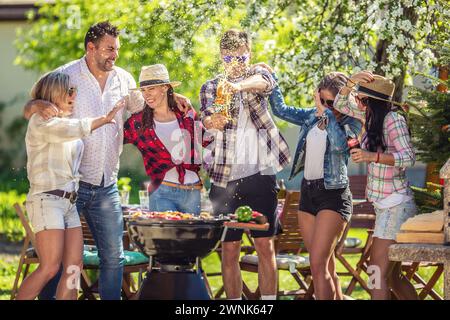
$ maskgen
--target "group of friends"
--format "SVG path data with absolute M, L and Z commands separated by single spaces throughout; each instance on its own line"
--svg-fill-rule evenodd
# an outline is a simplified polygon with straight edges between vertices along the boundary
M 404 169 L 414 164 L 415 156 L 406 120 L 393 106 L 394 82 L 365 70 L 349 76 L 339 72 L 329 73 L 321 80 L 313 94 L 315 107 L 307 108 L 286 105 L 275 71 L 264 63 L 251 64 L 251 40 L 246 32 L 235 29 L 227 30 L 220 39 L 219 49 L 225 72 L 204 84 L 200 90 L 200 113 L 196 114 L 188 99 L 173 91 L 181 82 L 171 80 L 166 66 L 159 64 L 142 67 L 138 87 L 130 73 L 115 65 L 120 46 L 118 28 L 108 22 L 100 22 L 90 27 L 85 36 L 85 55 L 41 77 L 33 87 L 30 100 L 24 108 L 24 116 L 29 119 L 26 137 L 28 179 L 31 183 L 25 206 L 36 237 L 36 247 L 40 262 L 39 267 L 23 281 L 16 299 L 77 299 L 77 287 L 68 285 L 74 265 L 82 271 L 83 237 L 79 215 L 84 215 L 95 240 L 100 261 L 99 293 L 102 300 L 119 300 L 121 296 L 124 256 L 122 237 L 124 223 L 117 181 L 119 158 L 124 143 L 134 144 L 142 155 L 146 172 L 150 179 L 150 211 L 177 211 L 199 214 L 202 183 L 199 172 L 203 165 L 211 181 L 210 197 L 214 215 L 230 213 L 240 206 L 247 205 L 265 215 L 269 223 L 268 231 L 251 231 L 259 261 L 258 276 L 261 299 L 276 299 L 277 283 L 274 237 L 282 231 L 277 212 L 277 173 L 292 163 L 287 143 L 275 125 L 272 114 L 300 127 L 298 143 L 294 156 L 290 178 L 303 171 L 299 211 L 299 227 L 309 254 L 315 299 L 343 299 L 333 251 L 352 215 L 352 199 L 347 171 L 349 157 L 356 163 L 367 163 L 367 199 L 373 203 L 376 219 L 370 264 L 378 268 L 380 285 L 371 290 L 372 299 L 389 299 L 390 287 L 397 289 L 408 299 L 416 299 L 414 288 L 403 277 L 398 266 L 392 267 L 388 259 L 388 247 L 393 243 L 402 223 L 417 212 Z M 242 280 L 239 264 L 242 230 L 230 229 L 222 243 L 222 271 L 227 299 L 242 299 Z M 346 140 L 349 130 L 361 140 L 360 147 L 350 149 Z

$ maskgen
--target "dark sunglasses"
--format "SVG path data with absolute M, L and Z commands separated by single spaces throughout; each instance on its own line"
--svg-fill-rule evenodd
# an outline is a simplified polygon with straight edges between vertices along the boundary
M 226 63 L 230 63 L 234 60 L 238 62 L 244 63 L 245 62 L 249 59 L 249 55 L 236 56 L 226 55 L 227 56 L 223 56 L 223 61 Z
M 320 101 L 322 105 L 324 105 L 329 108 L 332 109 L 334 108 L 333 103 L 334 105 L 334 100 L 328 100 L 327 98 L 327 100 L 320 98 Z
M 70 87 L 67 92 L 69 96 L 70 97 L 71 97 L 77 92 L 77 88 L 75 87 Z

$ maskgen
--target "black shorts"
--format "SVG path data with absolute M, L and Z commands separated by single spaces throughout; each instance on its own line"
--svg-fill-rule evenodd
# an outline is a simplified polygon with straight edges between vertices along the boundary
M 324 183 L 324 179 L 310 180 L 303 179 L 301 186 L 301 196 L 299 210 L 311 214 L 315 216 L 322 210 L 328 209 L 337 212 L 345 221 L 349 222 L 352 214 L 352 195 L 348 186 L 346 188 L 334 189 L 325 189 Z
M 277 195 L 278 191 L 274 175 L 262 175 L 258 172 L 257 174 L 238 180 L 229 182 L 226 188 L 218 187 L 213 184 L 209 195 L 214 211 L 214 215 L 226 214 L 233 213 L 240 206 L 248 205 L 254 210 L 259 212 L 266 216 L 269 224 L 269 229 L 266 231 L 251 231 L 251 236 L 255 238 L 264 237 L 271 237 L 281 233 L 281 225 L 278 217 L 276 213 L 277 205 Z M 243 230 L 239 229 L 229 228 L 225 237 L 225 242 L 238 241 L 242 239 Z

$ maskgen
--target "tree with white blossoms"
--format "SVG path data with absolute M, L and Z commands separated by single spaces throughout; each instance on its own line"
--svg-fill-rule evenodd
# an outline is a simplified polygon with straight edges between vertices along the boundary
M 166 63 L 174 78 L 184 81 L 182 90 L 191 97 L 197 96 L 199 85 L 219 71 L 220 64 L 217 47 L 218 39 L 223 31 L 231 27 L 244 28 L 252 34 L 254 51 L 253 60 L 266 61 L 273 65 L 278 72 L 282 86 L 289 100 L 300 99 L 304 102 L 312 102 L 311 92 L 325 73 L 335 70 L 351 73 L 365 69 L 393 78 L 397 86 L 396 98 L 400 100 L 405 80 L 410 84 L 413 75 L 419 72 L 427 72 L 435 61 L 435 56 L 428 44 L 437 38 L 448 37 L 450 9 L 448 1 L 444 0 L 252 0 L 245 1 L 229 0 L 195 0 L 187 1 L 165 0 L 158 1 L 118 0 L 113 2 L 105 0 L 74 0 L 70 1 L 56 0 L 54 4 L 43 3 L 39 11 L 40 18 L 36 20 L 26 32 L 19 34 L 17 63 L 28 68 L 46 71 L 63 63 L 79 57 L 83 54 L 83 36 L 88 26 L 95 22 L 107 19 L 123 28 L 121 55 L 117 63 L 137 75 L 141 65 L 160 62 Z
M 393 0 L 341 0 L 291 1 L 279 0 L 277 1 L 253 1 L 248 12 L 248 17 L 244 22 L 248 27 L 258 29 L 268 27 L 277 41 L 286 44 L 273 46 L 272 55 L 274 64 L 280 71 L 282 85 L 291 96 L 311 95 L 311 90 L 325 73 L 335 70 L 351 73 L 361 70 L 370 70 L 382 75 L 393 78 L 396 85 L 395 99 L 401 100 L 405 79 L 409 85 L 415 74 L 428 71 L 435 61 L 435 54 L 428 44 L 439 38 L 448 37 L 450 10 L 449 1 Z M 279 33 L 283 29 L 288 29 L 287 33 Z M 288 13 L 285 15 L 279 14 L 280 10 Z M 288 37 L 288 41 L 279 37 Z

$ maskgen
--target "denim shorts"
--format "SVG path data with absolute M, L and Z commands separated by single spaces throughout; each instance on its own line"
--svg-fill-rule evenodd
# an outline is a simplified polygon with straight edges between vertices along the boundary
M 396 240 L 396 235 L 400 230 L 401 225 L 408 219 L 416 215 L 417 213 L 417 208 L 413 199 L 407 201 L 393 207 L 384 209 L 378 209 L 374 207 L 376 215 L 375 227 L 373 236 L 381 239 L 392 240 Z
M 352 200 L 352 195 L 348 186 L 346 188 L 334 189 L 326 189 L 324 183 L 324 179 L 311 180 L 303 179 L 301 186 L 301 196 L 299 210 L 315 216 L 322 210 L 331 210 L 337 212 L 344 221 L 349 222 L 353 211 Z
M 71 203 L 69 199 L 62 198 L 57 196 L 43 193 L 29 196 L 26 201 L 26 208 L 30 222 L 35 233 L 45 230 L 62 229 L 62 230 L 72 228 L 81 227 L 80 219 L 77 210 L 76 205 Z
M 151 211 L 179 211 L 185 213 L 190 213 L 195 215 L 199 215 L 201 211 L 201 197 L 200 190 L 196 189 L 183 189 L 162 184 L 154 191 L 153 191 L 149 198 L 149 207 Z

